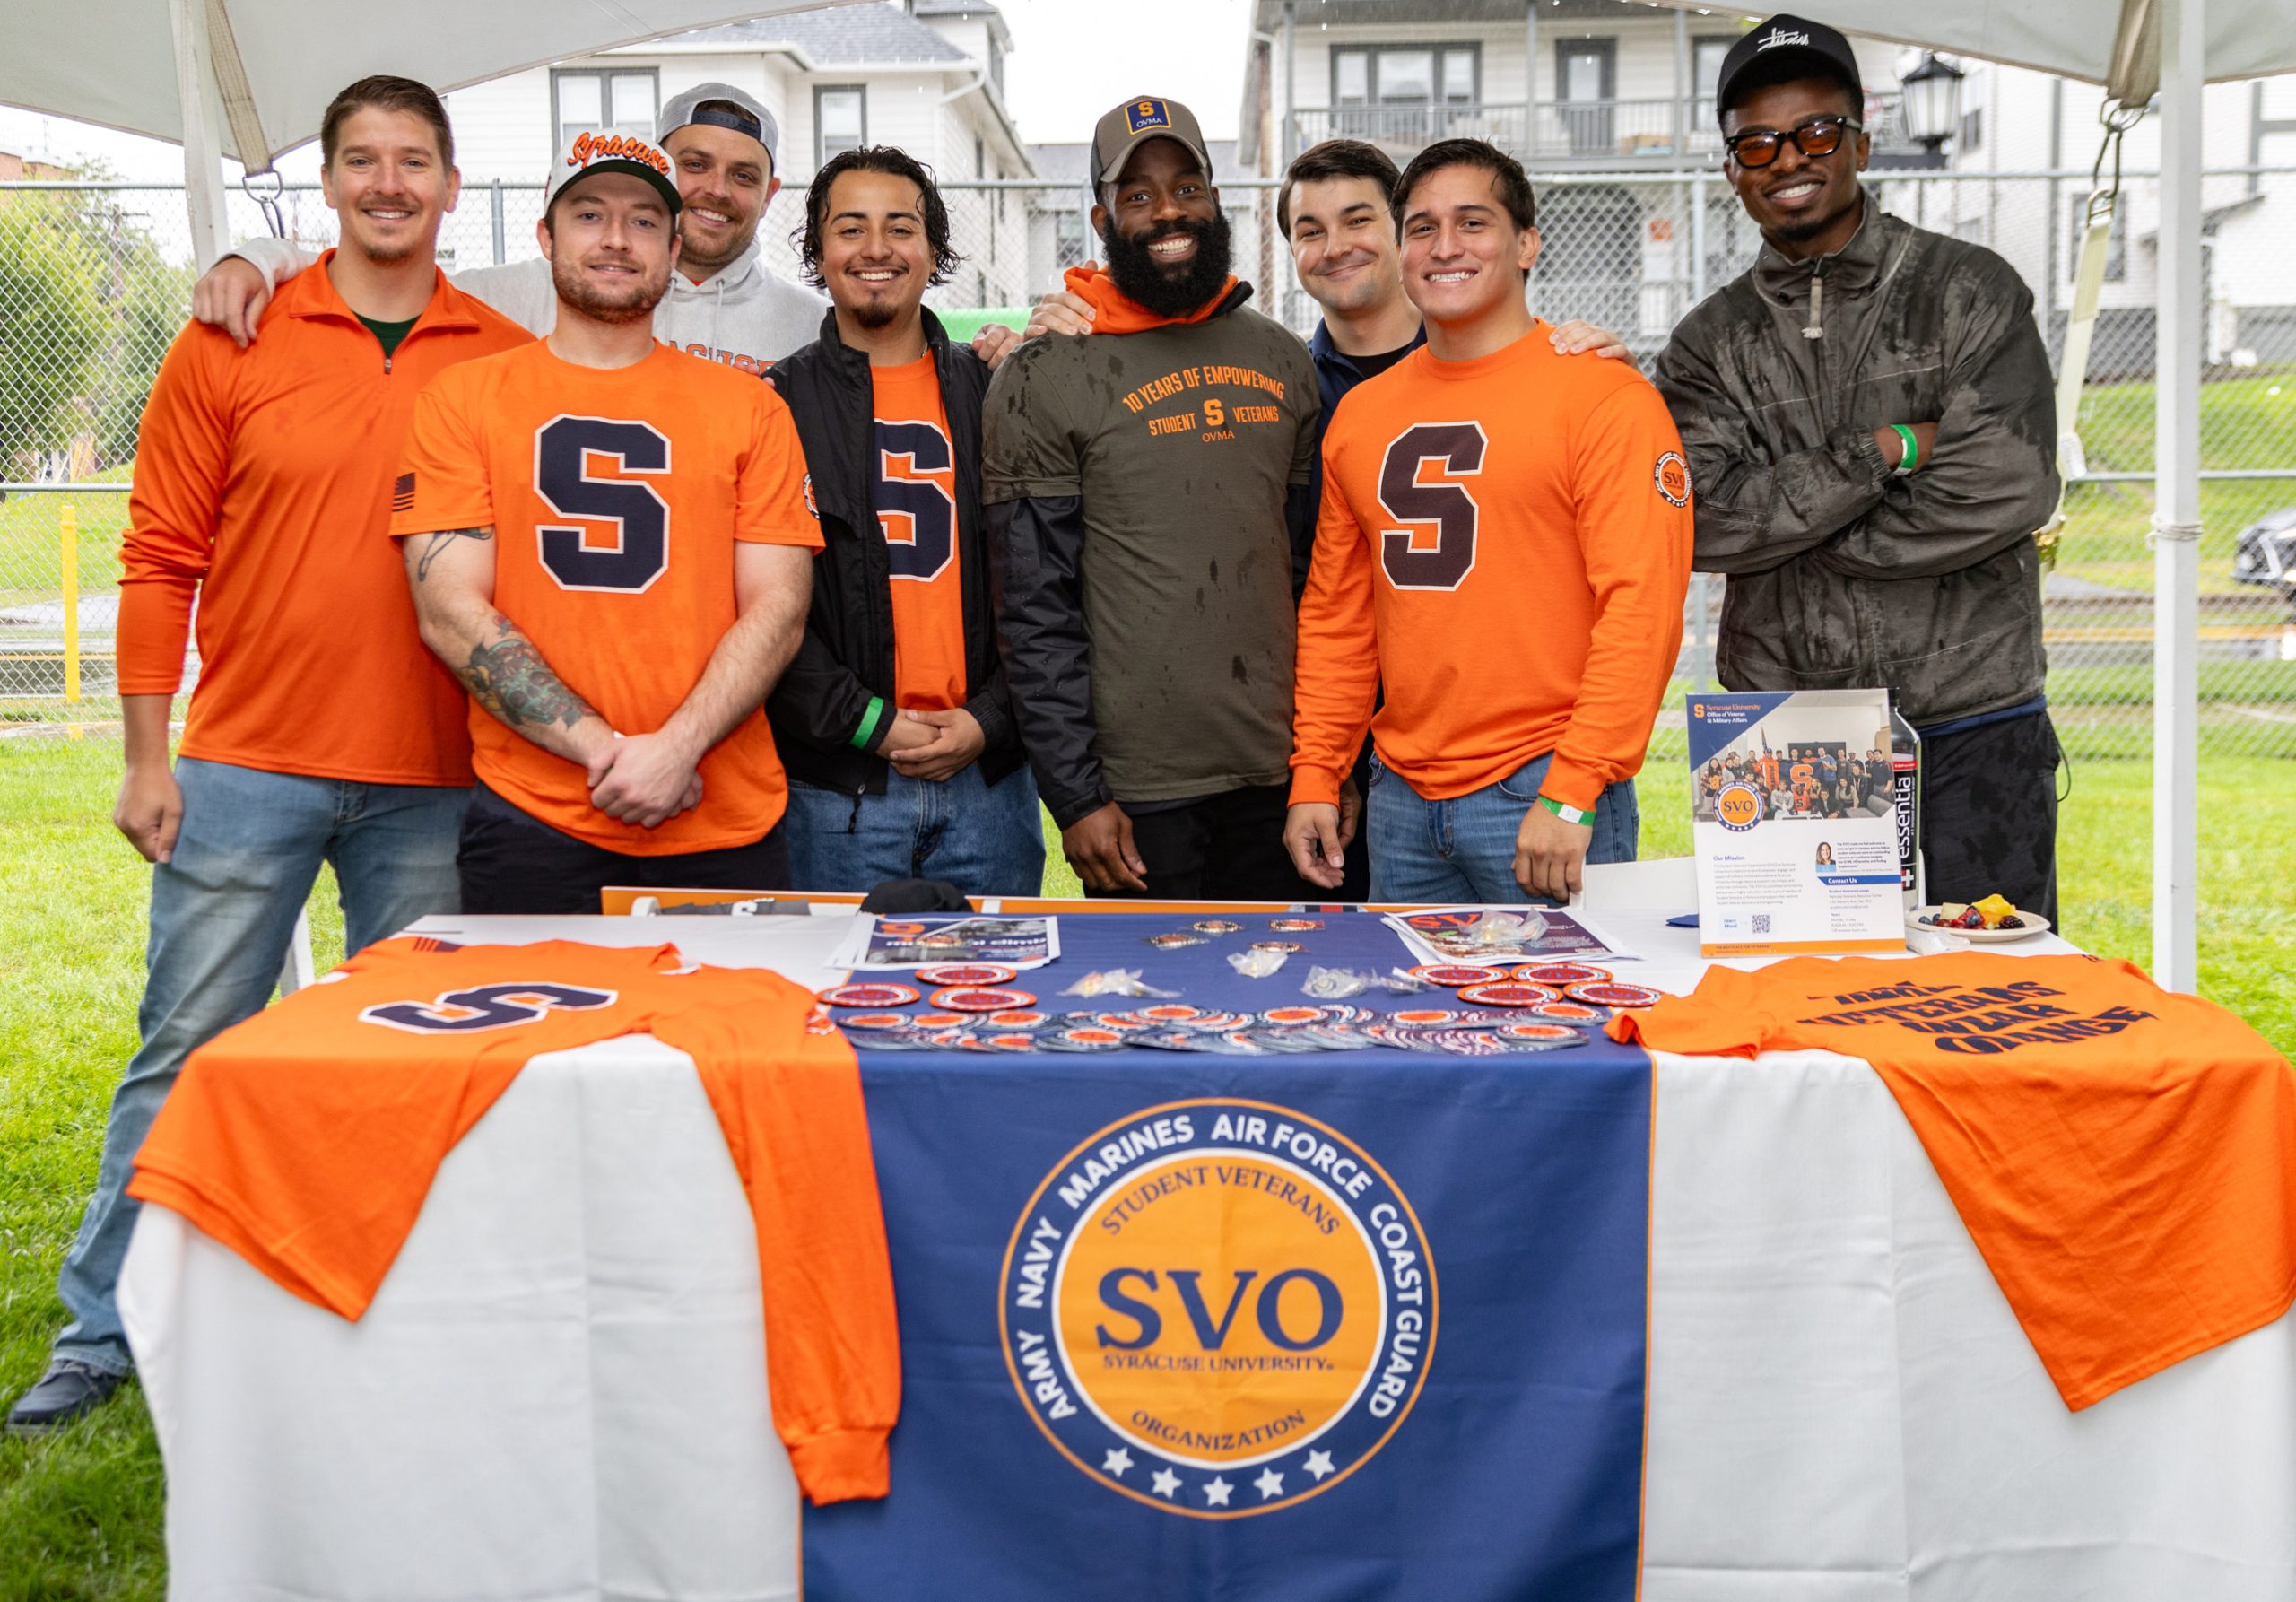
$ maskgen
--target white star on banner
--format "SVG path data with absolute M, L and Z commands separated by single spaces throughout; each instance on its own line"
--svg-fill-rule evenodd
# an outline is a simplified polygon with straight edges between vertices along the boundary
M 1329 1451 L 1317 1450 L 1307 1455 L 1303 1466 L 1318 1482 L 1335 1471 Z
M 1165 1469 L 1158 1471 L 1152 1477 L 1152 1487 L 1155 1493 L 1169 1499 L 1174 1496 L 1180 1484 L 1180 1477 L 1173 1471 Z
M 1209 1506 L 1228 1506 L 1230 1496 L 1234 1487 L 1223 1478 L 1217 1477 L 1202 1487 Z
M 1120 1447 L 1108 1450 L 1104 1456 L 1103 1469 L 1107 1472 L 1120 1477 L 1133 1466 L 1133 1460 L 1126 1449 Z
M 1258 1489 L 1264 1501 L 1273 1499 L 1282 1494 L 1283 1476 L 1268 1467 L 1254 1482 L 1255 1486 Z

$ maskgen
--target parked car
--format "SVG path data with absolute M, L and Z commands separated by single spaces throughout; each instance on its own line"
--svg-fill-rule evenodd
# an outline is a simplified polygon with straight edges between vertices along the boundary
M 2296 505 L 2273 510 L 2243 530 L 2237 538 L 2231 574 L 2235 581 L 2271 588 L 2296 609 Z

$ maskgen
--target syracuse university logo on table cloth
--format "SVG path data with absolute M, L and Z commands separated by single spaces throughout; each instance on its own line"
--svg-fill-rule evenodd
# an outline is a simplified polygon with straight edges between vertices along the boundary
M 1378 1049 L 1241 1058 L 1140 1049 L 1094 1056 L 918 1050 L 864 1053 L 861 1071 L 901 1329 L 902 1397 L 886 1500 L 804 1510 L 804 1583 L 808 1602 L 982 1598 L 1000 1602 L 1632 1602 L 1637 1587 L 1645 1386 L 1651 1073 L 1648 1056 L 1597 1035 L 1588 1046 L 1546 1054 L 1476 1058 Z M 1293 992 L 1236 975 L 1223 953 L 1266 933 L 1256 926 L 1168 951 L 1150 943 L 1188 921 L 1141 915 L 1065 919 L 1063 962 L 1084 971 L 1153 963 L 1157 982 L 1204 1007 L 1268 1008 Z M 1351 966 L 1393 965 L 1396 939 L 1374 915 L 1322 913 L 1316 959 Z
M 1407 1200 L 1377 1163 L 1343 1134 L 1298 1111 L 1262 1102 L 1213 1098 L 1151 1107 L 1092 1134 L 1050 1171 L 1017 1221 L 1004 1267 L 1001 1319 L 1005 1360 L 1018 1391 L 1052 1446 L 1074 1466 L 1115 1493 L 1185 1517 L 1220 1519 L 1283 1511 L 1344 1481 L 1384 1445 L 1408 1415 L 1426 1374 L 1438 1322 L 1437 1280 L 1425 1237 Z

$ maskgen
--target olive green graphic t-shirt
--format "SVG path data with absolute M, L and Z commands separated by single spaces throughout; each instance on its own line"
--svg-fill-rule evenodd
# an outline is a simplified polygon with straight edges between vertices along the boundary
M 1320 396 L 1304 344 L 1278 323 L 1239 306 L 1196 323 L 1174 322 L 1133 333 L 1037 337 L 1017 349 L 993 380 L 985 408 L 984 501 L 993 504 L 1025 498 L 1081 498 L 1086 533 L 1080 568 L 1097 749 L 1108 787 L 1120 802 L 1176 801 L 1288 781 L 1296 629 L 1285 505 L 1287 489 L 1310 480 Z

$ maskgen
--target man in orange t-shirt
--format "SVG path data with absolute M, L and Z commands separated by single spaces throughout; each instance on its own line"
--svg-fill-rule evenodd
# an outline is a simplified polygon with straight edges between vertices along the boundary
M 787 823 L 794 882 L 802 889 L 866 892 L 887 879 L 945 880 L 968 895 L 1035 895 L 1041 886 L 1043 850 L 1037 792 L 1022 748 L 998 647 L 980 504 L 982 408 L 989 371 L 969 348 L 951 343 L 922 298 L 954 263 L 945 205 L 927 170 L 897 148 L 861 146 L 824 162 L 806 196 L 801 264 L 834 302 L 818 339 L 779 362 L 770 380 L 791 408 L 811 472 L 824 539 L 804 638 L 767 709 L 792 780 Z
M 561 307 L 546 340 L 442 377 L 418 403 L 396 487 L 390 535 L 399 540 L 424 640 L 467 687 L 477 788 L 464 823 L 458 862 L 465 911 L 506 913 L 594 912 L 607 884 L 768 890 L 787 886 L 784 774 L 760 707 L 799 639 L 820 534 L 806 501 L 804 465 L 786 406 L 756 379 L 656 344 L 648 320 L 675 263 L 678 194 L 664 153 L 634 135 L 582 134 L 553 167 L 537 238 L 552 261 Z
M 268 308 L 259 346 L 240 353 L 222 332 L 189 325 L 172 344 L 144 414 L 126 539 L 117 646 L 126 767 L 113 820 L 153 868 L 140 1045 L 112 1099 L 98 1183 L 57 1283 L 70 1316 L 48 1374 L 11 1408 L 9 1432 L 37 1434 L 98 1406 L 134 1366 L 112 1297 L 137 1208 L 122 1191 L 144 1135 L 190 1051 L 267 1002 L 321 863 L 335 866 L 351 947 L 365 946 L 426 914 L 456 910 L 453 844 L 471 777 L 454 681 L 427 657 L 379 535 L 387 484 L 414 397 L 432 373 L 528 341 L 524 331 L 448 285 L 432 263 L 437 230 L 458 187 L 447 117 L 435 93 L 411 80 L 377 77 L 350 86 L 328 106 L 321 125 L 323 188 L 341 223 L 341 244 Z M 170 710 L 181 682 L 195 602 L 201 668 L 176 766 L 169 764 Z
M 1632 860 L 1639 830 L 1633 786 L 1679 643 L 1692 536 L 1688 476 L 1665 406 L 1648 380 L 1626 364 L 1560 354 L 1526 306 L 1523 288 L 1540 249 L 1530 184 L 1518 162 L 1479 140 L 1433 144 L 1406 168 L 1394 193 L 1406 292 L 1424 314 L 1428 344 L 1352 391 L 1325 435 L 1326 491 L 1299 628 L 1291 806 L 1283 838 L 1301 876 L 1335 887 L 1344 869 L 1337 791 L 1370 727 L 1376 754 L 1366 812 L 1375 900 L 1457 904 L 1568 897 L 1580 888 L 1582 863 Z

